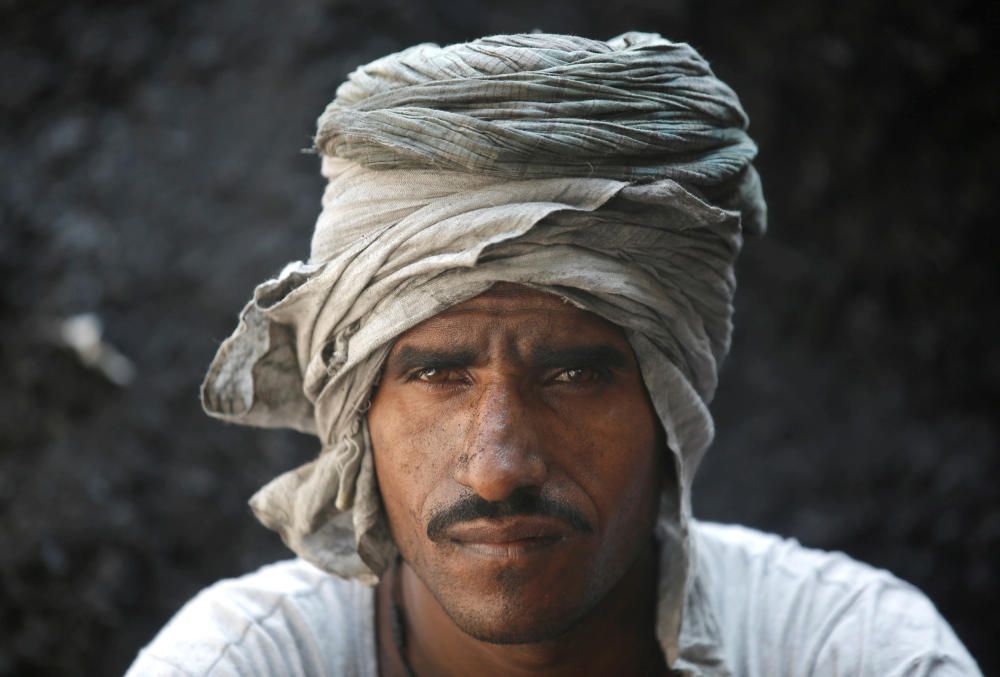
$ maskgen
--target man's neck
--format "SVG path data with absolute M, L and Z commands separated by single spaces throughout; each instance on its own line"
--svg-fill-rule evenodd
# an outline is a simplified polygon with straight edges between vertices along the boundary
M 570 630 L 557 638 L 529 644 L 494 644 L 475 639 L 456 626 L 424 584 L 405 562 L 384 579 L 378 590 L 378 630 L 380 671 L 383 677 L 412 674 L 422 677 L 477 674 L 505 676 L 534 675 L 668 675 L 669 671 L 655 634 L 657 563 L 656 552 L 652 543 L 601 602 Z M 394 617 L 404 626 L 393 633 Z

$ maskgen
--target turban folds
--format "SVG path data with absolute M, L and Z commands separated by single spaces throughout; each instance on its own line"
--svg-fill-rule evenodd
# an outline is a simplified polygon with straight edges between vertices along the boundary
M 333 573 L 374 583 L 395 555 L 380 502 L 364 415 L 371 390 L 395 337 L 446 308 L 478 295 L 497 282 L 513 282 L 556 294 L 623 327 L 636 354 L 677 471 L 677 485 L 663 495 L 664 537 L 677 541 L 675 575 L 660 584 L 673 607 L 658 615 L 658 633 L 676 645 L 692 595 L 691 554 L 687 538 L 691 480 L 713 433 L 707 405 L 714 393 L 718 367 L 730 346 L 734 264 L 744 233 L 762 233 L 766 210 L 752 159 L 756 153 L 739 100 L 691 47 L 649 34 L 629 33 L 606 42 L 546 34 L 499 36 L 443 48 L 426 43 L 372 62 L 351 74 L 319 120 L 316 141 L 328 182 L 308 261 L 290 263 L 277 278 L 258 285 L 233 335 L 221 346 L 202 387 L 203 403 L 209 414 L 242 424 L 295 428 L 318 435 L 322 449 L 317 459 L 270 482 L 250 501 L 258 517 L 302 557 Z

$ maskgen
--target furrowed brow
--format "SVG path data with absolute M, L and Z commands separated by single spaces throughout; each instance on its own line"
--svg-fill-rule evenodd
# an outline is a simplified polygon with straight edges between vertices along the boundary
M 626 354 L 618 348 L 608 344 L 601 344 L 590 346 L 569 346 L 563 347 L 544 345 L 537 346 L 531 350 L 530 357 L 534 366 L 542 368 L 563 368 L 579 366 L 597 366 L 615 369 L 626 369 L 631 363 Z
M 478 353 L 474 350 L 467 348 L 424 348 L 406 345 L 400 348 L 398 352 L 389 358 L 388 365 L 391 370 L 397 373 L 403 373 L 419 369 L 453 369 L 467 367 L 475 363 Z

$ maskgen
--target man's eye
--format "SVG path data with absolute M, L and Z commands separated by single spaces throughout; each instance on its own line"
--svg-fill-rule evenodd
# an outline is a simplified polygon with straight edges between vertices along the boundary
M 430 367 L 418 370 L 412 374 L 411 379 L 427 383 L 442 383 L 460 380 L 460 376 L 455 370 Z
M 553 381 L 559 383 L 571 383 L 575 384 L 588 383 L 598 380 L 601 376 L 596 369 L 587 367 L 565 369 L 559 372 L 554 376 Z

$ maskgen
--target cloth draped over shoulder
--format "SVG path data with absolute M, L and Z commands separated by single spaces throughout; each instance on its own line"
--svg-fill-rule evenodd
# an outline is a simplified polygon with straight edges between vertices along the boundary
M 446 47 L 424 43 L 357 68 L 319 119 L 315 141 L 327 182 L 308 260 L 289 263 L 278 277 L 258 285 L 232 336 L 222 344 L 202 386 L 203 405 L 209 414 L 240 424 L 292 428 L 317 435 L 322 450 L 316 459 L 271 481 L 250 500 L 256 516 L 302 557 L 328 572 L 374 584 L 396 554 L 379 497 L 365 415 L 370 395 L 394 338 L 421 322 L 504 281 L 547 291 L 623 327 L 635 352 L 676 469 L 677 485 L 663 492 L 659 538 L 675 542 L 672 575 L 661 579 L 657 631 L 672 667 L 700 674 L 725 674 L 688 535 L 691 481 L 714 432 L 709 410 L 719 367 L 730 345 L 735 260 L 745 234 L 759 235 L 765 230 L 766 207 L 752 162 L 757 150 L 746 131 L 748 121 L 734 92 L 717 78 L 693 48 L 652 34 L 628 33 L 605 42 L 570 36 L 539 34 L 498 36 Z

